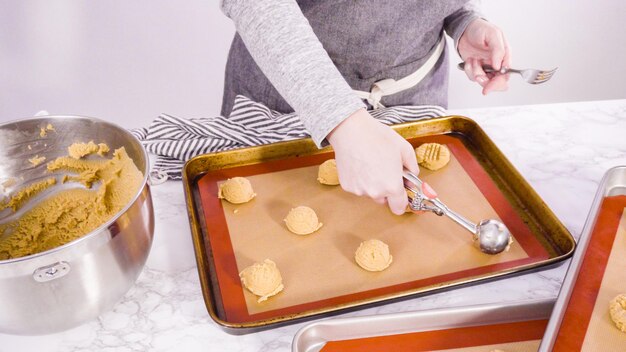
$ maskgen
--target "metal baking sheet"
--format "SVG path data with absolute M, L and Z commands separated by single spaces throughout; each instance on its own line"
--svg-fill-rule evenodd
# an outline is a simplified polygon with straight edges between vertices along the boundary
M 355 292 L 314 302 L 309 302 L 267 311 L 250 311 L 250 307 L 264 309 L 280 302 L 281 296 L 272 297 L 265 306 L 251 306 L 250 294 L 242 288 L 237 275 L 241 259 L 234 256 L 237 249 L 232 245 L 240 243 L 231 239 L 225 218 L 240 210 L 239 215 L 244 216 L 247 208 L 236 209 L 220 202 L 214 193 L 221 177 L 246 176 L 258 177 L 273 173 L 280 164 L 276 178 L 290 182 L 283 172 L 292 172 L 294 176 L 305 166 L 310 168 L 333 156 L 329 148 L 318 150 L 310 139 L 298 140 L 198 156 L 187 163 L 183 171 L 183 179 L 197 264 L 206 306 L 211 317 L 229 333 L 241 334 L 312 318 L 453 288 L 557 264 L 572 254 L 575 244 L 574 239 L 546 205 L 475 122 L 465 117 L 451 116 L 393 126 L 397 132 L 412 143 L 441 140 L 450 141 L 482 182 L 489 185 L 487 192 L 498 204 L 498 214 L 511 220 L 505 224 L 523 229 L 524 237 L 519 237 L 532 246 L 529 258 L 485 267 L 479 270 L 462 270 L 449 275 L 443 275 L 360 292 Z M 271 206 L 263 209 L 264 213 L 277 212 Z M 468 239 L 469 235 L 461 231 L 456 236 Z M 253 241 L 264 240 L 257 235 Z M 259 247 L 271 248 L 260 242 Z M 453 231 L 460 231 L 453 224 Z M 244 260 L 250 260 L 249 256 L 244 255 Z M 261 197 L 255 202 L 264 202 Z
M 526 338 L 533 340 L 530 344 L 535 346 L 542 333 L 541 327 L 546 324 L 554 303 L 554 299 L 541 299 L 499 304 L 488 304 L 371 316 L 344 318 L 333 318 L 312 323 L 301 328 L 294 337 L 292 344 L 292 352 L 312 352 L 323 351 L 326 345 L 339 341 L 350 342 L 354 350 L 373 350 L 364 347 L 375 337 L 387 337 L 385 343 L 393 343 L 393 350 L 402 343 L 400 339 L 413 339 L 410 343 L 412 351 L 433 351 L 436 345 L 447 344 L 446 349 L 476 346 L 486 346 L 483 351 L 502 348 L 505 343 L 528 342 L 521 334 L 513 333 L 517 337 L 506 342 L 508 334 L 503 334 L 502 328 L 515 329 L 515 325 L 503 325 L 507 323 L 528 322 L 537 326 Z M 500 333 L 479 336 L 474 335 L 478 341 L 471 341 L 461 338 L 460 328 L 477 327 Z M 454 333 L 457 338 L 450 342 L 449 333 Z M 428 336 L 420 336 L 419 332 L 433 332 Z M 342 347 L 336 345 L 335 349 Z
M 626 351 L 626 340 L 621 332 L 609 323 L 607 300 L 602 312 L 604 322 L 610 332 L 619 336 L 620 344 L 614 344 L 610 347 L 601 347 L 595 344 L 608 342 L 609 338 L 594 342 L 592 338 L 587 339 L 587 332 L 591 323 L 591 315 L 596 308 L 594 305 L 602 282 L 611 252 L 620 250 L 624 253 L 619 252 L 615 254 L 624 257 L 626 251 L 619 248 L 611 249 L 617 230 L 616 226 L 607 226 L 599 220 L 601 216 L 607 217 L 607 208 L 602 206 L 608 201 L 612 202 L 616 201 L 626 209 L 626 166 L 618 166 L 607 171 L 600 184 L 584 226 L 579 241 L 563 283 L 539 351 L 601 350 L 606 351 L 612 350 L 619 351 Z M 575 305 L 573 295 L 577 285 L 585 285 L 583 300 L 591 307 L 575 314 L 575 330 L 564 325 L 564 319 L 571 303 Z M 600 280 L 599 284 L 585 284 L 585 280 L 589 280 L 580 275 L 586 259 L 599 259 L 594 263 L 588 262 L 588 269 L 593 268 L 593 276 Z M 595 244 L 602 240 L 596 235 L 597 231 L 608 231 L 609 247 L 591 253 L 589 249 L 591 243 Z M 619 211 L 611 216 L 612 222 L 618 221 L 623 211 Z M 605 255 L 604 259 L 599 258 L 598 254 Z M 582 286 L 576 292 L 583 293 Z

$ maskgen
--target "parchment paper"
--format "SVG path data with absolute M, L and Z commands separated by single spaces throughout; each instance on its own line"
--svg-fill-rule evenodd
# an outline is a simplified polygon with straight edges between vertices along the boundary
M 316 182 L 318 166 L 313 166 L 248 177 L 258 197 L 248 203 L 239 206 L 223 201 L 224 211 L 239 271 L 252 264 L 268 258 L 276 262 L 283 278 L 284 291 L 262 303 L 257 303 L 257 297 L 243 289 L 249 315 L 262 312 L 441 275 L 497 263 L 527 258 L 527 253 L 515 242 L 510 251 L 494 256 L 484 254 L 472 245 L 471 234 L 450 220 L 430 213 L 395 216 L 385 207 L 377 204 L 369 199 L 344 192 L 339 186 L 325 186 Z M 420 177 L 431 185 L 439 194 L 439 198 L 449 206 L 473 221 L 499 217 L 453 155 L 450 164 L 443 169 L 433 172 L 423 169 Z M 394 261 L 386 271 L 374 273 L 363 270 L 354 262 L 354 253 L 361 242 L 372 238 L 381 240 L 389 245 Z M 314 209 L 324 226 L 312 235 L 298 236 L 288 231 L 283 221 L 290 209 L 303 204 Z
M 616 235 L 598 294 L 582 347 L 582 351 L 622 351 L 626 350 L 626 333 L 620 331 L 614 324 L 611 319 L 609 312 L 609 302 L 616 296 L 621 293 L 626 293 L 626 209 L 622 215 Z

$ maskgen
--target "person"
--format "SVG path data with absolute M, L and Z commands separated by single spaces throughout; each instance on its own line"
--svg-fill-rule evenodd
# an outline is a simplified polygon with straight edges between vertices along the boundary
M 511 51 L 501 30 L 482 18 L 476 3 L 458 0 L 439 1 L 397 0 L 372 1 L 364 0 L 221 0 L 221 10 L 234 21 L 237 32 L 231 46 L 226 67 L 222 115 L 228 116 L 236 95 L 242 94 L 279 112 L 296 112 L 318 146 L 333 145 L 340 182 L 343 189 L 356 195 L 369 196 L 381 205 L 386 203 L 394 214 L 403 214 L 408 203 L 402 178 L 404 168 L 416 174 L 420 171 L 412 146 L 389 127 L 375 120 L 366 109 L 399 105 L 438 105 L 447 108 L 448 54 L 443 37 L 444 31 L 452 38 L 459 55 L 465 63 L 465 74 L 482 87 L 483 94 L 507 89 L 508 75 L 485 73 L 481 65 L 489 64 L 498 70 L 502 67 L 510 67 Z M 397 90 L 397 83 L 405 78 L 419 76 L 419 82 Z M 365 101 L 356 93 L 364 93 Z

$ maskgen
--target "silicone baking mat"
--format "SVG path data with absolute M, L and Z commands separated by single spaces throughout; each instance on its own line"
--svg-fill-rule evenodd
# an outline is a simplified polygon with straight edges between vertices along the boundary
M 475 158 L 458 138 L 443 135 L 410 139 L 414 146 L 427 142 L 436 142 L 448 145 L 453 155 L 451 163 L 442 170 L 431 172 L 422 169 L 421 177 L 432 185 L 444 202 L 474 221 L 493 217 L 501 219 L 512 232 L 515 242 L 510 251 L 494 256 L 483 254 L 472 245 L 471 234 L 449 220 L 430 213 L 393 216 L 386 208 L 366 199 L 343 192 L 340 187 L 321 186 L 316 180 L 317 166 L 334 155 L 330 152 L 321 154 L 211 171 L 198 180 L 198 185 L 206 229 L 213 257 L 222 306 L 227 321 L 240 323 L 282 317 L 310 310 L 328 308 L 412 289 L 480 276 L 545 260 L 549 255 Z M 285 288 L 282 292 L 262 303 L 257 303 L 256 297 L 242 287 L 238 274 L 243 268 L 267 258 L 274 260 L 281 272 Z M 378 273 L 365 272 L 354 263 L 353 255 L 360 242 L 370 238 L 377 238 L 387 243 L 394 258 L 389 269 Z M 282 221 L 289 210 L 300 205 L 306 205 L 315 209 L 324 226 L 313 235 L 300 236 L 289 233 Z M 246 176 L 251 182 L 258 197 L 242 206 L 230 204 L 217 198 L 218 184 L 234 176 Z
M 538 348 L 547 324 L 547 320 L 533 320 L 519 322 L 476 326 L 393 335 L 338 341 L 328 341 L 320 352 L 345 352 L 368 351 L 372 352 L 383 351 L 406 352 L 437 351 L 475 352 L 488 352 L 498 349 L 508 352 L 536 352 Z
M 609 316 L 609 302 L 620 293 L 626 293 L 626 281 L 624 275 L 626 271 L 626 196 L 621 195 L 604 198 L 586 252 L 560 327 L 553 351 L 626 351 L 626 334 L 617 329 Z

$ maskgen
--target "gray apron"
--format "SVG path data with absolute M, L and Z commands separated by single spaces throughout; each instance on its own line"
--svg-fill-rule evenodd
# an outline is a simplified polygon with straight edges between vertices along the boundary
M 348 0 L 332 1 L 298 0 L 299 5 L 315 33 L 335 65 L 351 87 L 356 90 L 369 91 L 375 82 L 389 78 L 398 80 L 411 74 L 421 67 L 441 37 L 445 18 L 461 8 L 467 1 L 438 1 Z M 286 113 L 294 111 L 264 75 L 247 50 L 238 33 L 232 42 L 226 67 L 224 93 L 221 115 L 229 116 L 236 95 L 241 94 L 280 112 Z M 433 68 L 420 83 L 413 87 L 392 95 L 383 97 L 381 103 L 385 106 L 408 105 L 438 105 L 447 108 L 448 68 L 448 54 L 446 49 Z

